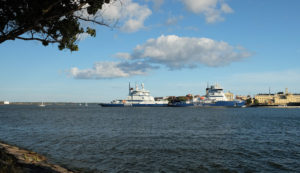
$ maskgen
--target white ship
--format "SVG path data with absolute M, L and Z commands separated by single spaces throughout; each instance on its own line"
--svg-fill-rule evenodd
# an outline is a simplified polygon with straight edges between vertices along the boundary
M 204 107 L 243 107 L 245 104 L 245 102 L 240 100 L 237 100 L 229 101 L 225 95 L 222 88 L 218 85 L 211 85 L 211 86 L 206 88 L 206 95 L 203 97 L 197 98 L 193 98 L 193 100 L 184 101 L 172 103 L 170 106 L 179 107 L 187 107 L 191 106 Z
M 142 82 L 141 86 L 141 90 L 136 84 L 135 89 L 131 88 L 129 83 L 129 93 L 126 99 L 120 100 L 114 100 L 110 103 L 101 103 L 100 105 L 104 107 L 124 107 L 128 106 L 137 107 L 161 107 L 168 106 L 168 100 L 155 100 L 153 96 L 151 96 L 149 91 L 144 88 L 144 84 Z
M 222 88 L 218 85 L 217 84 L 215 85 L 211 85 L 211 86 L 206 88 L 206 94 L 204 98 L 201 98 L 201 97 L 194 101 L 194 106 L 210 106 L 231 107 L 241 107 L 245 105 L 245 102 L 240 100 L 237 100 L 229 101 L 225 95 Z

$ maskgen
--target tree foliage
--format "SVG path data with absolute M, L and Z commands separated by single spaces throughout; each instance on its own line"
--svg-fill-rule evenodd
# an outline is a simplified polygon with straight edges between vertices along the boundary
M 254 104 L 257 105 L 259 104 L 259 101 L 256 99 L 254 99 Z
M 84 21 L 92 22 L 101 25 L 107 25 L 102 21 L 97 21 L 93 18 L 80 15 L 79 11 L 86 10 L 88 16 L 92 16 L 96 14 L 99 9 L 101 9 L 104 3 L 108 3 L 115 0 L 0 0 L 0 44 L 8 40 L 22 39 L 23 40 L 35 40 L 39 41 L 46 46 L 50 43 L 58 43 L 59 50 L 66 49 L 70 49 L 72 52 L 78 50 L 77 41 L 78 34 L 86 33 L 92 36 L 96 35 L 95 29 L 81 26 L 79 22 Z
M 252 103 L 252 98 L 248 98 L 246 101 L 246 105 L 251 105 Z

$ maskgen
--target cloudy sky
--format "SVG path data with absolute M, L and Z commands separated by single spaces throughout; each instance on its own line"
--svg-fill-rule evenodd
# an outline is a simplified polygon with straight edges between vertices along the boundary
M 272 92 L 278 92 L 288 88 L 290 92 L 300 93 L 300 1 L 296 0 L 185 0 L 121 0 L 106 6 L 94 16 L 100 20 L 105 20 L 111 27 L 106 27 L 82 23 L 96 28 L 97 32 L 96 38 L 92 38 L 85 35 L 78 36 L 79 46 L 79 52 L 71 52 L 67 50 L 59 51 L 56 44 L 45 47 L 38 42 L 17 40 L 13 41 L 7 41 L 0 45 L 0 100 L 19 101 L 63 101 L 86 102 L 101 102 L 124 98 L 128 92 L 128 83 L 145 83 L 145 88 L 150 90 L 153 96 L 185 95 L 189 93 L 194 94 L 204 94 L 207 83 L 213 84 L 218 83 L 227 91 L 243 95 L 268 92 L 270 86 Z M 89 17 L 83 10 L 80 15 Z

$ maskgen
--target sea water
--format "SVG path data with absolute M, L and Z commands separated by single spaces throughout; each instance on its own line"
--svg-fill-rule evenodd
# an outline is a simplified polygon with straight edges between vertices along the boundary
M 33 106 L 0 105 L 0 140 L 15 145 L 43 154 L 53 163 L 60 164 L 66 167 L 83 171 L 98 172 L 300 172 L 300 109 L 270 108 L 177 108 L 171 107 L 153 108 L 136 108 L 132 107 L 118 108 L 103 108 L 97 105 L 81 106 L 49 106 L 43 107 Z

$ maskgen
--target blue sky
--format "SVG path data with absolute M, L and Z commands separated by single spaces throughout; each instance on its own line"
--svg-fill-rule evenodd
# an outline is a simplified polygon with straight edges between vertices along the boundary
M 145 1 L 123 0 L 122 7 L 118 3 L 110 4 L 98 13 L 111 25 L 116 24 L 115 28 L 91 25 L 96 28 L 97 34 L 96 38 L 91 38 L 81 34 L 79 43 L 79 51 L 71 52 L 67 50 L 59 51 L 56 44 L 43 47 L 39 42 L 18 40 L 5 42 L 0 45 L 0 100 L 19 101 L 61 101 L 84 102 L 103 102 L 126 97 L 128 88 L 128 82 L 135 83 L 145 82 L 145 88 L 150 90 L 153 96 L 185 95 L 189 93 L 196 94 L 203 94 L 207 83 L 219 83 L 226 91 L 230 91 L 235 94 L 244 95 L 268 92 L 270 86 L 272 92 L 284 91 L 285 87 L 294 93 L 300 93 L 300 34 L 299 11 L 300 1 L 296 0 L 262 0 L 149 0 Z M 90 25 L 83 22 L 82 25 Z

